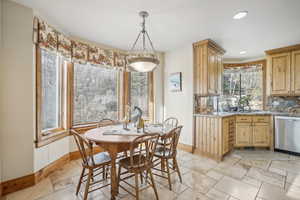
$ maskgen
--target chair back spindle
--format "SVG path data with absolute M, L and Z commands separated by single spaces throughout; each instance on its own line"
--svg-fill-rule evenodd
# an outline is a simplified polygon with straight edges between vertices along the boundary
M 152 134 L 147 134 L 137 137 L 130 145 L 130 165 L 133 169 L 134 168 L 140 167 L 145 168 L 151 167 L 151 164 L 153 160 L 154 152 L 155 152 L 159 137 L 159 133 L 150 133 Z
M 168 125 L 173 127 L 177 127 L 178 125 L 178 119 L 177 119 L 173 117 L 170 117 L 166 119 L 163 123 L 163 125 Z
M 162 135 L 163 146 L 164 152 L 163 150 L 164 156 L 168 156 L 167 154 L 167 153 L 171 155 L 169 155 L 170 156 L 172 155 L 175 156 L 177 152 L 177 146 L 178 144 L 181 131 L 181 130 L 183 126 L 178 126 L 172 130 L 167 134 L 163 136 Z M 169 150 L 169 152 L 167 151 L 165 150 Z
M 93 149 L 92 144 L 87 141 L 84 137 L 74 130 L 71 130 L 71 133 L 73 136 L 77 146 L 80 153 L 81 158 L 84 165 L 88 166 L 90 160 L 92 163 L 92 165 L 96 165 L 95 164 L 93 156 Z

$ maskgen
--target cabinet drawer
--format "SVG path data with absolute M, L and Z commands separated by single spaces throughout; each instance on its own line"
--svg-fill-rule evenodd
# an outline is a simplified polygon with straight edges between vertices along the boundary
M 250 122 L 251 124 L 252 120 L 252 117 L 250 116 L 237 116 L 236 118 L 236 122 L 239 123 L 240 123 L 243 122 L 241 123 Z
M 268 116 L 254 116 L 253 118 L 253 122 L 258 123 L 268 123 L 270 119 L 270 117 Z

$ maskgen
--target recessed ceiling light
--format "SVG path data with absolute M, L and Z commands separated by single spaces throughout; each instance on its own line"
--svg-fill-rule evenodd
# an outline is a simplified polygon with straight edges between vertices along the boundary
M 233 19 L 241 19 L 247 16 L 248 12 L 249 11 L 241 11 L 239 12 L 233 16 Z
M 248 53 L 245 51 L 241 51 L 240 54 L 242 55 Z

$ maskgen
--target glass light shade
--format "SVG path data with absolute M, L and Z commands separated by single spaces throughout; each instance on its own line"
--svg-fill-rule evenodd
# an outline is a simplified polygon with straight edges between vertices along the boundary
M 129 64 L 129 68 L 130 67 L 134 70 L 140 72 L 148 72 L 152 71 L 156 68 L 159 63 L 159 60 L 155 58 L 147 57 L 136 57 L 128 60 Z

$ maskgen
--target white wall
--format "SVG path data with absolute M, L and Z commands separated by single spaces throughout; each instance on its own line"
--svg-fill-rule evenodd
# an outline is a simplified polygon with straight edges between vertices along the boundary
M 3 0 L 2 5 L 2 31 L 3 47 L 0 71 L 0 120 L 1 145 L 2 159 L 2 181 L 4 181 L 33 173 L 33 161 L 34 139 L 35 126 L 34 121 L 34 84 L 32 31 L 33 10 L 7 0 Z
M 164 106 L 163 108 L 164 102 L 164 73 L 165 57 L 164 53 L 160 53 L 159 56 L 160 61 L 160 65 L 154 70 L 154 104 L 155 112 L 154 121 L 158 122 L 162 122 L 164 119 L 163 120 L 164 114 Z
M 179 119 L 180 126 L 183 125 L 183 128 L 180 139 L 180 143 L 192 145 L 193 126 L 193 53 L 192 44 L 180 48 L 169 52 L 168 51 L 165 55 L 164 85 L 165 84 L 164 90 L 164 94 L 165 118 L 170 117 L 175 117 Z M 176 72 L 182 72 L 182 92 L 170 92 L 168 84 L 168 78 L 170 74 Z
M 57 160 L 70 152 L 70 141 L 69 137 L 65 137 L 55 142 L 54 142 L 42 147 L 38 148 L 35 149 L 34 154 L 34 172 L 36 172 L 41 169 L 45 167 L 51 163 Z

